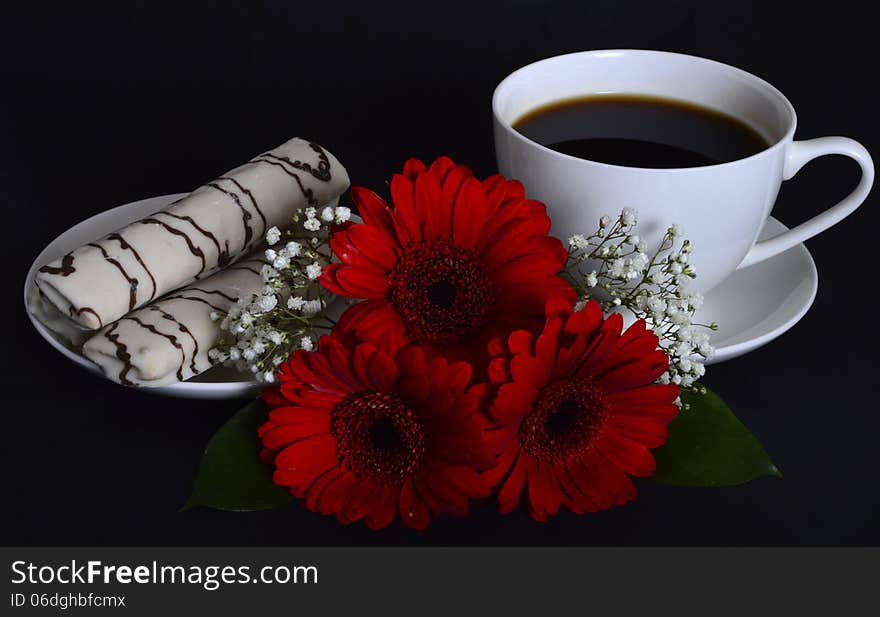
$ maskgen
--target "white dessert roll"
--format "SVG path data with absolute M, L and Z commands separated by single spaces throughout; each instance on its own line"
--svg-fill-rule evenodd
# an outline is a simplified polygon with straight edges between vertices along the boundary
M 41 268 L 36 277 L 36 285 L 58 309 L 89 329 L 98 329 L 115 321 L 130 312 L 195 279 L 203 278 L 241 257 L 261 241 L 267 230 L 273 226 L 286 227 L 296 209 L 329 203 L 349 187 L 347 171 L 334 156 L 315 143 L 295 137 L 275 149 L 257 156 L 160 211 L 80 248 Z
M 219 322 L 211 319 L 211 312 L 226 313 L 239 297 L 259 294 L 262 288 L 261 269 L 265 262 L 257 259 L 248 259 L 236 263 L 213 275 L 176 291 L 161 299 L 135 311 L 103 328 L 84 343 L 83 353 L 100 367 L 107 377 L 119 383 L 136 386 L 162 386 L 188 379 L 212 366 L 207 352 L 216 345 L 221 333 Z

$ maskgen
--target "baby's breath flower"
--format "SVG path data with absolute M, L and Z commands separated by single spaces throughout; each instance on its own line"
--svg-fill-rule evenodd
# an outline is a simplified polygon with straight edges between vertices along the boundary
M 273 294 L 271 295 L 262 295 L 257 303 L 259 307 L 262 312 L 266 312 L 270 311 L 276 307 L 277 303 L 277 297 Z
M 254 375 L 256 379 L 266 382 L 275 380 L 276 371 L 295 349 L 312 348 L 323 330 L 328 330 L 333 323 L 323 314 L 331 294 L 318 282 L 324 267 L 330 263 L 332 252 L 327 249 L 331 225 L 349 220 L 351 213 L 348 208 L 327 206 L 320 210 L 310 207 L 292 215 L 293 228 L 284 234 L 276 226 L 266 231 L 266 241 L 273 246 L 265 251 L 266 262 L 259 273 L 264 286 L 259 294 L 243 295 L 224 315 L 215 310 L 210 317 L 219 322 L 222 334 L 219 343 L 208 354 L 212 362 L 227 364 Z M 288 239 L 282 247 L 276 246 L 284 235 Z
M 351 212 L 350 208 L 344 206 L 340 206 L 336 208 L 336 216 L 335 223 L 340 224 L 347 222 L 351 217 Z
M 703 296 L 690 290 L 690 282 L 696 275 L 694 268 L 688 264 L 692 246 L 688 240 L 677 240 L 683 234 L 680 226 L 672 224 L 668 227 L 657 250 L 652 254 L 647 253 L 647 242 L 634 231 L 638 218 L 635 210 L 625 207 L 615 221 L 608 217 L 600 218 L 599 227 L 592 235 L 576 234 L 570 237 L 569 266 L 567 274 L 578 291 L 578 308 L 591 298 L 599 300 L 605 311 L 627 309 L 638 319 L 645 319 L 660 339 L 660 347 L 669 357 L 669 370 L 658 379 L 659 383 L 672 383 L 693 391 L 704 390 L 697 382 L 705 373 L 704 361 L 714 353 L 707 330 L 717 329 L 717 324 L 697 325 L 692 323 L 694 312 L 702 307 Z M 581 264 L 595 267 L 581 270 Z
M 277 243 L 280 239 L 281 235 L 281 231 L 276 225 L 267 230 L 266 235 L 266 240 L 269 245 L 273 245 Z
M 277 277 L 278 273 L 272 266 L 266 264 L 261 267 L 261 277 L 263 281 L 268 282 Z
M 307 276 L 310 280 L 314 280 L 320 277 L 322 272 L 322 266 L 317 262 L 313 263 L 313 264 L 306 266 L 305 271 Z
M 285 250 L 289 258 L 294 258 L 300 256 L 302 252 L 302 245 L 295 241 L 289 241 L 285 246 Z
M 598 283 L 598 277 L 596 271 L 592 271 L 586 276 L 585 281 L 586 285 L 591 288 L 596 286 Z
M 290 258 L 285 255 L 278 255 L 273 262 L 273 267 L 280 271 L 289 268 L 290 264 Z
M 576 234 L 569 239 L 569 243 L 572 248 L 580 250 L 585 250 L 588 248 L 589 244 L 586 238 L 581 234 Z

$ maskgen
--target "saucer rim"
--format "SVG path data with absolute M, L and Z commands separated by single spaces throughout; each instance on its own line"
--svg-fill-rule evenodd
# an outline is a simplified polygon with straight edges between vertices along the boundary
M 751 265 L 741 270 L 743 272 L 760 268 L 768 262 L 781 257 L 792 251 L 799 251 L 799 260 L 807 268 L 810 282 L 808 297 L 788 319 L 778 326 L 760 335 L 741 342 L 717 348 L 711 358 L 706 361 L 706 365 L 717 364 L 731 360 L 751 352 L 766 345 L 784 334 L 800 321 L 811 308 L 817 295 L 819 282 L 818 271 L 813 257 L 804 243 L 800 243 L 791 248 L 760 262 Z M 772 223 L 778 226 L 779 234 L 789 230 L 786 225 L 771 215 L 764 224 Z M 718 286 L 724 285 L 724 280 Z M 712 289 L 707 294 L 712 294 Z

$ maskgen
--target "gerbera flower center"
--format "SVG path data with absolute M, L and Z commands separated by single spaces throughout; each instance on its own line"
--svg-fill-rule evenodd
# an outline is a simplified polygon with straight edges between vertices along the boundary
M 475 252 L 455 246 L 443 239 L 413 247 L 402 255 L 390 276 L 391 302 L 401 318 L 410 338 L 417 342 L 441 345 L 460 342 L 486 325 L 495 306 L 495 292 L 486 267 Z
M 520 427 L 520 440 L 527 452 L 539 459 L 558 462 L 581 455 L 591 446 L 607 414 L 607 403 L 601 388 L 590 379 L 576 377 L 551 382 L 542 389 Z
M 390 393 L 369 392 L 352 394 L 335 406 L 331 414 L 331 433 L 337 442 L 337 456 L 341 463 L 347 464 L 356 475 L 369 477 L 390 484 L 398 484 L 414 474 L 417 469 L 425 451 L 425 438 L 422 423 L 418 416 L 395 395 Z

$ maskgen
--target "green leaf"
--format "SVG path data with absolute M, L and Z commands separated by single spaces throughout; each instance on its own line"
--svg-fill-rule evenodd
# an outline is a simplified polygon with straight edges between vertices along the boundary
M 182 511 L 201 506 L 230 511 L 250 511 L 274 508 L 292 502 L 292 497 L 288 491 L 272 482 L 272 468 L 259 459 L 260 443 L 257 434 L 258 427 L 267 419 L 268 411 L 262 400 L 256 400 L 240 410 L 214 434 L 207 446 L 196 478 L 193 492 L 182 507 Z
M 688 405 L 670 425 L 667 443 L 653 452 L 657 463 L 657 470 L 651 479 L 658 482 L 680 485 L 718 487 L 742 484 L 763 476 L 783 477 L 781 473 L 772 462 L 761 444 L 736 417 L 723 400 L 710 390 L 705 394 L 682 393 L 682 401 Z

